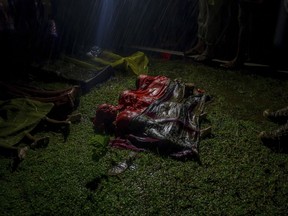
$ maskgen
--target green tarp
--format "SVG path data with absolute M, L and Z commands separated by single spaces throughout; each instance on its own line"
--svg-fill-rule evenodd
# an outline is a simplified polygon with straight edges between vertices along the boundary
M 0 101 L 0 144 L 3 145 L 12 146 L 20 142 L 23 137 L 24 137 L 26 133 L 30 132 L 34 129 L 44 116 L 46 116 L 51 110 L 54 105 L 51 103 L 45 103 L 28 99 L 22 98 L 13 99 L 4 101 Z

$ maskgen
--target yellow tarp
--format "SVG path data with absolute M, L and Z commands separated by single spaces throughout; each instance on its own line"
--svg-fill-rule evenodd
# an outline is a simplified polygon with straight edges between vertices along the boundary
M 81 60 L 65 56 L 64 60 L 72 62 L 78 65 L 86 68 L 99 70 L 100 69 L 104 67 L 109 65 L 116 69 L 123 70 L 134 73 L 134 74 L 138 75 L 143 74 L 147 74 L 148 72 L 148 65 L 149 61 L 147 56 L 142 52 L 138 51 L 129 56 L 125 57 L 123 57 L 117 54 L 107 51 L 104 50 L 99 57 L 88 57 L 85 60 L 81 59 Z
M 118 55 L 108 51 L 103 51 L 100 57 L 91 57 L 90 61 L 106 65 L 111 65 L 113 68 L 118 69 L 123 69 L 129 72 L 132 72 L 137 75 L 143 74 L 147 74 L 148 72 L 148 65 L 149 61 L 147 57 L 144 53 L 139 51 L 129 56 L 125 57 Z

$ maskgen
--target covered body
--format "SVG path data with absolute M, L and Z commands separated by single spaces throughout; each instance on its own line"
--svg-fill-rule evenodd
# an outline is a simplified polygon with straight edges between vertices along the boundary
M 149 149 L 176 157 L 193 156 L 198 156 L 198 146 L 200 138 L 200 125 L 199 118 L 203 111 L 206 100 L 206 96 L 202 91 L 193 89 L 195 87 L 188 86 L 177 80 L 172 80 L 163 76 L 157 76 L 155 77 L 143 75 L 138 77 L 136 90 L 132 90 L 124 91 L 120 96 L 118 106 L 103 105 L 113 110 L 116 138 L 110 142 L 111 146 L 131 149 L 139 151 Z M 95 127 L 101 123 L 97 119 L 97 113 L 99 116 L 104 106 L 100 106 L 96 112 L 94 123 Z

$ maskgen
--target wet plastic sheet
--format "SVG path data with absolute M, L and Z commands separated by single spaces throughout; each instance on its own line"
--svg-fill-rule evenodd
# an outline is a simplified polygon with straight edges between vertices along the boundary
M 120 148 L 129 149 L 136 151 L 152 150 L 162 154 L 166 154 L 177 158 L 190 157 L 198 157 L 198 148 L 200 140 L 200 117 L 204 110 L 207 97 L 203 91 L 191 90 L 183 83 L 177 80 L 173 81 L 165 77 L 140 76 L 137 81 L 138 85 L 136 90 L 129 90 L 125 91 L 120 95 L 118 108 L 118 112 L 115 122 L 116 126 L 115 130 L 116 138 L 110 142 L 111 146 Z M 99 124 L 95 120 L 94 124 Z

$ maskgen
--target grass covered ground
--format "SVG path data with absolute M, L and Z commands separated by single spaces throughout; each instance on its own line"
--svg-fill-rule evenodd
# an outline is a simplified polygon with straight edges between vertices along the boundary
M 120 92 L 126 89 L 135 87 L 135 75 L 119 72 L 115 77 L 104 84 L 94 88 L 82 97 L 77 112 L 84 114 L 81 123 L 72 125 L 70 135 L 64 144 L 62 134 L 49 132 L 50 140 L 48 147 L 29 151 L 27 157 L 20 165 L 17 171 L 11 173 L 9 169 L 10 159 L 0 156 L 0 215 L 148 215 L 287 215 L 288 203 L 288 154 L 275 152 L 261 144 L 257 136 L 260 131 L 275 129 L 277 125 L 264 119 L 261 114 L 265 108 L 278 109 L 288 105 L 288 85 L 287 78 L 274 78 L 250 71 L 230 71 L 194 64 L 188 61 L 178 60 L 165 61 L 150 59 L 149 75 L 161 75 L 181 79 L 186 82 L 192 82 L 212 96 L 214 100 L 207 108 L 209 124 L 212 125 L 212 137 L 200 141 L 200 157 L 202 165 L 194 161 L 183 162 L 151 153 L 140 153 L 134 161 L 132 168 L 117 176 L 108 176 L 107 172 L 112 166 L 128 157 L 129 151 L 108 148 L 94 132 L 90 118 L 94 116 L 95 108 L 102 103 L 116 104 Z M 45 83 L 53 87 L 54 83 Z

